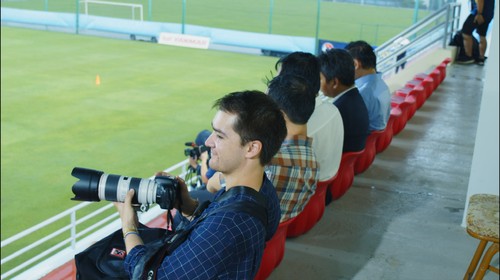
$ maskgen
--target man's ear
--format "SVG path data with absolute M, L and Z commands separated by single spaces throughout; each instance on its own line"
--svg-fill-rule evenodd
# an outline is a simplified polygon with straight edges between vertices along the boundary
M 329 85 L 332 89 L 336 89 L 339 84 L 339 79 L 337 78 L 332 78 L 334 79 L 330 80 Z
M 262 145 L 261 141 L 255 140 L 254 141 L 250 141 L 247 145 L 248 145 L 247 152 L 247 158 L 258 158 L 262 150 Z
M 362 66 L 358 59 L 352 59 L 354 60 L 354 64 L 355 70 L 357 70 L 361 68 Z

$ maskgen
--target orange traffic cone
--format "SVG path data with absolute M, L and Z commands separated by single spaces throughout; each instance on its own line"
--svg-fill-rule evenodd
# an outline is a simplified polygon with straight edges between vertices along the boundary
M 95 84 L 98 85 L 102 84 L 101 83 L 100 77 L 101 76 L 97 75 L 96 76 Z

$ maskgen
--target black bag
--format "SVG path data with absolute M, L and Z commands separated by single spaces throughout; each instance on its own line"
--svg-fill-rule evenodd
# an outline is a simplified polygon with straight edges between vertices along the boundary
M 449 43 L 450 46 L 456 46 L 457 50 L 455 60 L 464 59 L 468 57 L 466 56 L 463 41 L 463 36 L 461 30 L 460 30 L 453 34 L 451 39 Z M 479 59 L 479 41 L 473 36 L 472 35 L 473 47 L 472 54 L 472 58 L 477 59 L 475 60 Z
M 122 229 L 118 230 L 92 245 L 88 248 L 75 256 L 75 264 L 77 269 L 76 278 L 78 280 L 117 279 L 130 279 L 123 267 L 123 263 L 126 256 L 125 244 L 124 243 Z M 140 236 L 145 244 L 152 243 L 157 240 L 161 240 L 166 236 L 174 234 L 161 228 L 149 228 L 141 224 L 138 229 Z
M 239 201 L 235 203 L 228 204 L 208 213 L 202 212 L 210 203 L 206 203 L 199 206 L 195 213 L 204 213 L 194 223 L 189 225 L 186 229 L 175 232 L 166 230 L 161 228 L 149 228 L 140 224 L 138 230 L 146 248 L 145 253 L 134 270 L 132 279 L 156 279 L 156 273 L 165 256 L 169 255 L 186 240 L 192 229 L 207 217 L 219 212 L 226 211 L 243 212 L 256 217 L 260 220 L 267 232 L 267 224 L 268 226 L 265 198 L 259 192 L 247 187 L 234 187 L 216 199 L 220 202 L 238 193 L 244 193 L 253 196 L 259 203 L 254 203 L 247 201 Z M 75 262 L 77 271 L 76 276 L 76 280 L 123 279 L 129 279 L 128 275 L 125 271 L 123 264 L 126 254 L 125 246 L 121 228 L 110 235 L 92 245 L 88 248 L 75 256 Z

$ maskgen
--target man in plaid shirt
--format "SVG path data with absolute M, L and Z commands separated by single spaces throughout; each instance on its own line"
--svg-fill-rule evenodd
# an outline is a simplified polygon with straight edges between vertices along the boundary
M 287 130 L 287 135 L 284 140 L 279 151 L 265 168 L 266 174 L 275 187 L 280 200 L 281 214 L 281 223 L 296 216 L 303 210 L 310 198 L 314 193 L 316 188 L 316 184 L 319 179 L 319 168 L 312 147 L 312 143 L 313 139 L 307 136 L 307 123 L 315 108 L 315 100 L 316 92 L 313 91 L 306 80 L 301 76 L 290 74 L 283 74 L 275 77 L 268 85 L 268 94 L 278 105 L 284 114 Z

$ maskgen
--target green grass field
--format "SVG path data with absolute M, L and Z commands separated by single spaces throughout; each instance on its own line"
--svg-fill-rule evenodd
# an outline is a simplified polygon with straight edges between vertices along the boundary
M 186 2 L 184 24 L 189 24 L 254 32 L 279 34 L 312 37 L 316 37 L 317 13 L 317 1 L 307 0 L 255 0 L 251 1 L 219 0 L 190 0 Z M 413 23 L 414 10 L 406 8 L 396 8 L 321 1 L 320 5 L 319 30 L 319 38 L 345 42 L 361 39 L 365 40 L 373 45 L 379 45 L 401 32 Z M 183 0 L 106 0 L 116 2 L 142 4 L 143 8 L 144 19 L 161 22 L 182 23 L 183 7 Z M 77 11 L 76 1 L 66 0 L 27 0 L 23 1 L 2 1 L 1 7 L 11 7 L 74 13 Z M 131 19 L 131 8 L 116 6 L 89 4 L 89 13 L 93 15 L 106 16 Z M 420 10 L 417 17 L 422 18 L 430 13 L 426 10 Z M 80 11 L 82 14 L 84 5 L 80 4 Z
M 1 32 L 1 196 L 1 235 L 4 239 L 77 204 L 72 198 L 71 186 L 77 180 L 69 174 L 75 166 L 93 168 L 109 173 L 145 178 L 184 159 L 184 143 L 193 140 L 200 129 L 209 128 L 214 111 L 210 108 L 214 100 L 229 92 L 247 89 L 266 90 L 262 80 L 274 66 L 277 58 L 165 46 L 156 44 L 2 27 Z M 96 74 L 100 76 L 101 84 L 95 85 Z

